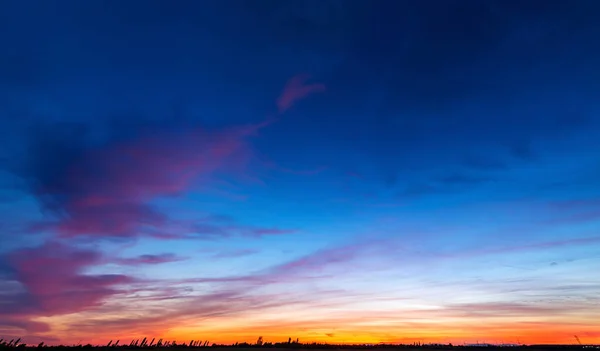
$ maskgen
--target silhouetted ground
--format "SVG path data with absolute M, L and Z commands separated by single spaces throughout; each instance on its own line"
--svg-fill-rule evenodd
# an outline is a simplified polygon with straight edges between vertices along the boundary
M 229 345 L 220 345 L 214 344 L 203 346 L 175 345 L 169 346 L 153 346 L 137 347 L 128 345 L 107 347 L 103 346 L 82 345 L 76 346 L 36 346 L 21 344 L 16 346 L 4 344 L 0 344 L 0 350 L 13 350 L 18 349 L 19 351 L 44 349 L 48 351 L 59 351 L 64 350 L 68 351 L 87 350 L 93 349 L 95 351 L 134 351 L 149 350 L 162 351 L 168 349 L 168 351 L 174 351 L 212 348 L 229 349 L 232 351 L 255 351 L 266 350 L 275 348 L 282 351 L 304 349 L 317 351 L 322 350 L 363 350 L 367 351 L 371 350 L 392 349 L 407 351 L 465 350 L 474 351 L 483 348 L 487 351 L 499 351 L 508 348 L 518 351 L 561 351 L 600 350 L 600 345 L 515 345 L 504 345 L 500 346 L 496 345 L 478 345 L 474 346 L 456 345 L 421 345 L 417 346 L 413 345 L 393 345 L 389 344 L 367 345 L 340 345 L 326 344 L 274 343 L 276 344 L 256 345 L 245 344 Z

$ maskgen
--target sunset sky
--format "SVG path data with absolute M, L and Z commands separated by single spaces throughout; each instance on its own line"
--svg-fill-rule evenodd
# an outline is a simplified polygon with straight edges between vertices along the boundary
M 289 340 L 336 343 L 412 342 L 569 343 L 600 343 L 600 2 L 596 0 L 535 1 L 531 0 L 160 0 L 0 0 L 0 338 L 23 337 L 27 343 L 99 343 L 143 337 L 223 343 Z

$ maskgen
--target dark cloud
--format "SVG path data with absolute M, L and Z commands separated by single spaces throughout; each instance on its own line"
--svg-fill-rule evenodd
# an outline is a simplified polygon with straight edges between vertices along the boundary
M 253 152 L 248 139 L 261 129 L 272 123 L 274 119 L 254 124 L 230 126 L 218 129 L 204 127 L 185 119 L 174 121 L 168 118 L 156 119 L 130 116 L 131 118 L 107 119 L 113 123 L 104 123 L 102 128 L 94 128 L 93 124 L 72 122 L 44 123 L 31 127 L 25 136 L 29 142 L 19 158 L 13 158 L 8 168 L 27 182 L 30 190 L 52 216 L 50 221 L 33 226 L 33 230 L 55 231 L 62 238 L 88 237 L 107 238 L 128 238 L 144 235 L 166 238 L 189 235 L 227 236 L 234 230 L 252 236 L 280 234 L 292 231 L 275 228 L 228 228 L 212 223 L 184 222 L 170 218 L 166 213 L 160 212 L 148 203 L 162 197 L 177 197 L 193 189 L 202 188 L 219 174 L 245 177 L 248 173 L 248 165 Z M 305 85 L 306 76 L 296 76 L 286 85 L 278 102 L 281 112 L 290 108 L 294 103 L 310 94 L 325 89 L 323 84 Z
M 240 160 L 237 155 L 244 154 L 246 146 L 244 138 L 255 130 L 251 126 L 211 132 L 198 128 L 185 130 L 152 132 L 141 130 L 124 140 L 120 138 L 96 146 L 91 143 L 87 127 L 79 124 L 57 124 L 34 130 L 24 163 L 14 165 L 14 170 L 28 182 L 31 190 L 51 216 L 49 221 L 32 226 L 32 230 L 53 230 L 61 237 L 70 238 L 84 236 L 104 238 L 125 238 L 151 234 L 167 236 L 187 233 L 163 233 L 163 231 L 175 228 L 190 232 L 196 229 L 199 235 L 205 231 L 201 224 L 183 223 L 170 218 L 167 214 L 158 211 L 147 203 L 156 198 L 166 196 L 176 196 L 207 179 L 213 172 L 229 167 L 234 173 Z

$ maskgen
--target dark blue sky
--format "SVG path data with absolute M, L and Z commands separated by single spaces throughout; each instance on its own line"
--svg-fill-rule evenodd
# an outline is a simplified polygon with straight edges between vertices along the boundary
M 509 341 L 499 328 L 531 341 L 566 342 L 575 333 L 600 340 L 590 313 L 600 291 L 600 281 L 590 272 L 599 267 L 600 175 L 600 26 L 598 1 L 367 0 L 219 0 L 104 0 L 0 0 L 0 292 L 0 306 L 18 306 L 0 314 L 0 335 L 26 335 L 31 339 L 103 339 L 116 332 L 125 337 L 148 334 L 179 336 L 209 330 L 182 317 L 213 318 L 204 312 L 237 302 L 237 310 L 225 308 L 213 331 L 224 342 L 256 337 L 249 323 L 264 323 L 263 334 L 275 339 L 297 334 L 307 340 L 346 341 L 458 340 L 475 322 L 473 311 L 489 309 L 490 319 L 472 337 Z M 168 327 L 145 315 L 132 317 L 135 303 L 126 302 L 135 292 L 156 300 L 168 297 L 174 304 L 154 312 L 173 321 Z M 386 310 L 410 316 L 417 306 L 437 311 L 418 329 L 410 318 L 389 318 L 364 303 L 362 296 L 385 301 Z M 307 310 L 319 309 L 323 318 L 310 320 L 302 313 L 286 315 L 288 325 L 268 324 L 255 310 L 266 308 L 273 317 L 294 306 Z M 530 329 L 533 322 L 557 333 L 547 340 Z M 205 300 L 211 306 L 190 312 L 190 305 Z M 383 327 L 361 330 L 360 319 Z M 392 336 L 386 330 L 403 327 L 407 334 Z M 63 304 L 75 290 L 81 298 Z M 434 320 L 453 321 L 453 326 L 439 326 Z M 578 327 L 566 327 L 555 319 L 567 320 Z M 556 300 L 568 307 L 554 310 Z M 267 305 L 276 296 L 281 305 Z

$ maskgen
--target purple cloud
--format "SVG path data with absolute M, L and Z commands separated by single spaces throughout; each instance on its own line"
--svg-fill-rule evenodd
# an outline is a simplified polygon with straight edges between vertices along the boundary
M 234 258 L 243 257 L 251 255 L 253 255 L 260 252 L 259 250 L 255 249 L 241 249 L 237 250 L 233 250 L 217 252 L 210 257 L 220 259 L 225 258 Z
M 52 231 L 62 238 L 129 238 L 139 236 L 153 236 L 159 238 L 173 238 L 195 232 L 196 235 L 227 235 L 226 228 L 211 224 L 184 222 L 171 218 L 150 205 L 151 201 L 159 198 L 180 196 L 191 190 L 209 188 L 217 175 L 223 172 L 248 179 L 248 167 L 254 153 L 249 144 L 249 138 L 276 120 L 272 118 L 256 124 L 242 125 L 219 130 L 212 130 L 190 126 L 179 128 L 138 128 L 125 137 L 113 138 L 104 144 L 92 143 L 88 140 L 86 130 L 82 126 L 58 125 L 55 132 L 35 135 L 31 163 L 19 171 L 28 179 L 35 194 L 54 215 L 54 220 L 32 225 L 31 231 Z M 299 76 L 291 79 L 278 101 L 281 112 L 306 95 L 324 89 L 321 84 L 303 85 L 308 76 Z M 273 228 L 237 229 L 246 235 L 257 236 L 279 234 L 292 231 Z
M 80 312 L 99 307 L 108 299 L 123 292 L 121 286 L 135 282 L 132 277 L 118 274 L 85 274 L 87 269 L 104 263 L 104 257 L 97 251 L 85 249 L 77 249 L 58 242 L 50 242 L 38 247 L 21 249 L 10 252 L 3 257 L 4 276 L 0 276 L 0 319 L 3 325 L 26 330 L 30 333 L 40 333 L 48 331 L 48 325 L 31 319 L 42 316 L 50 316 Z
M 305 83 L 311 76 L 304 74 L 293 77 L 293 78 L 288 81 L 284 89 L 277 102 L 278 109 L 280 113 L 284 112 L 295 104 L 299 100 L 311 94 L 325 91 L 325 85 L 319 83 L 307 84 Z
M 102 262 L 102 255 L 97 251 L 77 249 L 55 242 L 51 242 L 36 248 L 21 249 L 10 253 L 7 260 L 14 271 L 14 277 L 26 290 L 30 301 L 37 310 L 44 315 L 51 315 L 78 312 L 99 305 L 105 299 L 120 292 L 118 286 L 135 281 L 131 277 L 115 274 L 92 275 L 83 273 L 85 270 Z
M 168 253 L 155 255 L 147 254 L 129 258 L 121 258 L 116 260 L 115 262 L 122 265 L 130 265 L 134 266 L 141 265 L 153 265 L 167 263 L 183 261 L 189 258 L 178 256 L 174 254 Z
M 67 190 L 69 197 L 63 204 L 63 208 L 69 216 L 62 218 L 55 228 L 59 235 L 63 237 L 88 236 L 105 236 L 124 237 L 138 235 L 144 227 L 162 228 L 170 224 L 168 217 L 152 209 L 146 202 L 162 196 L 176 196 L 189 189 L 199 177 L 207 176 L 221 167 L 226 167 L 230 157 L 245 147 L 244 138 L 252 129 L 239 129 L 212 134 L 202 130 L 195 130 L 183 133 L 166 133 L 158 135 L 151 135 L 123 143 L 119 143 L 84 153 L 83 157 L 68 165 L 64 170 L 69 186 Z

